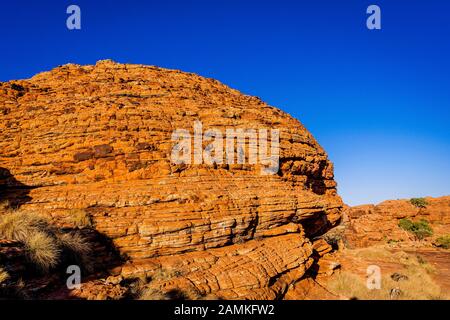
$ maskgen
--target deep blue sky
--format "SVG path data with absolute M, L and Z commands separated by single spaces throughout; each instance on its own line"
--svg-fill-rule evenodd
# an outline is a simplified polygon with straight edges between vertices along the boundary
M 338 189 L 345 202 L 350 204 L 375 203 L 381 200 L 431 195 L 438 196 L 450 193 L 450 2 L 446 0 L 374 0 L 246 1 L 242 0 L 178 1 L 163 0 L 93 1 L 47 1 L 4 1 L 0 6 L 0 81 L 25 78 L 65 63 L 94 64 L 97 60 L 109 58 L 119 62 L 139 63 L 183 70 L 214 78 L 247 94 L 254 95 L 300 119 L 326 150 L 334 163 Z M 69 31 L 66 27 L 66 9 L 69 4 L 78 4 L 82 11 L 82 31 Z M 366 8 L 371 4 L 380 5 L 382 12 L 382 30 L 371 31 L 366 28 Z

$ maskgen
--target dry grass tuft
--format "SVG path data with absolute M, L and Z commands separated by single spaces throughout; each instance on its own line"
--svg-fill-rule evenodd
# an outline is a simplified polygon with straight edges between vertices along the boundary
M 156 289 L 147 288 L 147 289 L 142 290 L 139 300 L 169 300 L 167 296 L 161 291 Z
M 30 262 L 37 266 L 40 271 L 47 272 L 53 268 L 57 266 L 60 261 L 60 255 L 61 251 L 56 242 L 54 238 L 42 232 L 36 232 L 29 235 L 31 236 L 25 241 L 25 246 L 27 250 L 27 256 Z
M 1 284 L 7 280 L 9 279 L 9 275 L 8 272 L 1 267 L 0 268 L 0 284 Z
M 357 275 L 350 272 L 341 271 L 333 277 L 333 278 L 327 285 L 327 289 L 338 296 L 344 296 L 353 299 L 353 298 L 365 300 L 374 300 L 387 299 L 387 297 L 382 295 L 385 293 L 380 290 L 368 290 L 363 280 Z
M 33 234 L 37 232 L 53 233 L 53 229 L 49 224 L 47 220 L 35 214 L 28 213 L 22 212 L 15 212 L 11 211 L 11 212 L 4 215 L 0 217 L 0 235 L 7 239 L 19 241 L 24 242 Z
M 27 253 L 27 257 L 30 263 L 34 264 L 39 270 L 46 272 L 57 265 L 59 262 L 60 250 L 56 243 L 56 239 L 53 228 L 50 225 L 47 220 L 37 215 L 21 212 L 10 212 L 0 217 L 0 236 L 10 240 L 15 240 L 24 243 Z
M 382 277 L 381 289 L 377 289 L 369 290 L 366 285 L 365 279 L 355 274 L 348 272 L 341 272 L 334 277 L 332 281 L 329 282 L 327 286 L 330 291 L 338 295 L 363 300 L 387 300 L 392 299 L 391 294 L 391 290 L 395 289 L 399 289 L 401 293 L 398 299 L 415 300 L 425 300 L 436 299 L 436 297 L 443 297 L 443 293 L 438 285 L 436 285 L 427 272 L 416 271 L 404 273 L 408 276 L 408 280 L 405 280 L 397 282 L 393 280 L 388 276 Z
M 148 286 L 142 288 L 141 293 L 139 297 L 140 300 L 198 300 L 204 297 L 194 288 L 188 288 L 181 290 L 177 288 L 174 288 L 170 290 L 161 290 L 160 288 L 164 287 L 164 284 L 168 281 L 173 278 L 180 277 L 184 274 L 176 269 L 167 269 L 161 267 L 152 274 L 151 277 L 152 284 Z
M 86 239 L 76 233 L 64 233 L 59 236 L 58 239 L 61 246 L 70 251 L 76 253 L 80 255 L 89 255 L 91 252 L 91 248 L 89 244 L 86 240 Z
M 92 269 L 90 256 L 91 248 L 85 239 L 78 234 L 74 233 L 65 233 L 50 224 L 46 218 L 31 213 L 14 211 L 8 211 L 0 216 L 0 236 L 6 239 L 19 241 L 24 244 L 28 261 L 40 271 L 45 273 L 58 266 L 64 259 L 77 262 L 88 271 Z
M 0 213 L 9 211 L 10 209 L 11 211 L 11 206 L 9 201 L 7 200 L 3 200 L 5 201 L 0 201 Z
M 93 227 L 93 221 L 91 215 L 84 210 L 80 209 L 71 209 L 69 213 L 69 220 L 76 226 L 80 228 L 89 228 Z
M 85 238 L 76 233 L 65 233 L 58 236 L 58 240 L 59 244 L 63 251 L 69 256 L 68 258 L 84 268 L 87 272 L 91 272 L 94 268 L 92 256 L 92 249 L 90 245 Z
M 436 283 L 431 276 L 435 271 L 432 266 L 415 256 L 400 251 L 393 253 L 380 247 L 363 248 L 351 251 L 346 253 L 371 261 L 371 265 L 374 260 L 395 262 L 403 265 L 403 268 L 397 272 L 407 276 L 405 280 L 396 281 L 391 278 L 391 273 L 384 274 L 382 269 L 381 285 L 381 289 L 375 289 L 371 290 L 367 288 L 366 279 L 363 275 L 344 270 L 334 275 L 326 285 L 327 289 L 336 295 L 363 300 L 387 300 L 391 299 L 410 300 L 424 300 L 445 299 L 446 295 Z M 391 294 L 392 289 L 401 293 L 394 298 Z
M 151 280 L 154 281 L 162 281 L 167 280 L 173 278 L 182 276 L 182 272 L 178 271 L 180 270 L 173 269 L 159 268 L 151 275 Z
M 203 298 L 197 291 L 190 289 L 183 291 L 179 289 L 174 289 L 164 292 L 158 289 L 152 288 L 143 289 L 139 298 L 141 300 L 198 300 Z

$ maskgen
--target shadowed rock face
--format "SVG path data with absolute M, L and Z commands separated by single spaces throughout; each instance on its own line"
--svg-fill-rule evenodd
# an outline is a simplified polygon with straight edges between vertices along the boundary
M 32 199 L 28 196 L 29 190 L 33 188 L 25 185 L 15 179 L 13 175 L 7 169 L 0 167 L 0 201 L 7 201 L 10 206 L 15 208 L 19 208 L 22 204 L 27 202 Z
M 91 214 L 96 229 L 111 239 L 118 250 L 130 260 L 120 270 L 125 275 L 145 274 L 150 276 L 160 268 L 177 271 L 177 276 L 160 284 L 164 288 L 188 288 L 203 294 L 214 293 L 225 298 L 275 298 L 283 295 L 288 285 L 299 279 L 311 264 L 312 245 L 308 238 L 323 232 L 339 221 L 342 202 L 336 191 L 332 167 L 325 152 L 299 121 L 251 96 L 244 95 L 214 80 L 183 72 L 139 65 L 125 65 L 103 60 L 94 66 L 67 65 L 37 75 L 30 79 L 0 84 L 0 164 L 21 186 L 27 186 L 27 201 L 21 204 L 24 209 L 47 214 L 57 223 L 64 220 L 73 208 L 84 209 Z M 201 121 L 204 130 L 215 128 L 225 132 L 227 128 L 260 129 L 280 129 L 280 169 L 276 175 L 262 175 L 257 165 L 174 165 L 170 158 L 173 143 L 171 136 L 174 129 L 187 129 L 192 133 L 195 120 Z

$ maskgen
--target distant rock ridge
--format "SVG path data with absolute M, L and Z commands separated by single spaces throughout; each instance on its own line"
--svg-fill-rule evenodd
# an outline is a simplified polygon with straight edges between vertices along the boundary
M 398 243 L 407 242 L 414 239 L 413 235 L 399 227 L 399 221 L 402 219 L 408 219 L 412 221 L 426 220 L 433 229 L 433 236 L 428 239 L 431 245 L 433 239 L 450 234 L 450 196 L 436 197 L 427 197 L 423 198 L 427 204 L 423 207 L 418 207 L 412 204 L 410 199 L 392 200 L 388 200 L 376 205 L 361 205 L 352 207 L 348 207 L 344 210 L 346 223 L 345 236 L 347 242 L 350 247 L 364 247 L 386 243 Z
M 323 233 L 339 222 L 343 204 L 336 191 L 332 165 L 323 149 L 299 121 L 254 97 L 245 95 L 218 82 L 194 74 L 148 66 L 116 63 L 106 60 L 92 66 L 66 65 L 36 75 L 30 79 L 0 83 L 0 200 L 7 200 L 27 211 L 45 214 L 56 224 L 67 225 L 73 208 L 83 210 L 91 217 L 96 230 L 110 239 L 123 258 L 124 264 L 112 272 L 128 277 L 141 275 L 152 277 L 163 269 L 172 274 L 171 278 L 154 281 L 154 285 L 165 290 L 192 290 L 202 295 L 213 294 L 223 298 L 273 299 L 283 297 L 288 287 L 300 279 L 314 262 L 312 238 Z M 261 175 L 253 164 L 191 165 L 177 165 L 170 162 L 173 129 L 182 128 L 191 131 L 195 120 L 202 121 L 204 128 L 275 128 L 280 130 L 280 169 L 276 175 Z

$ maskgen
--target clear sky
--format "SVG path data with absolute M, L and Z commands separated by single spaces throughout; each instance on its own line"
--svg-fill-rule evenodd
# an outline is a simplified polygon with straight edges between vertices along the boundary
M 247 94 L 254 95 L 301 120 L 326 150 L 334 164 L 339 193 L 347 204 L 375 203 L 388 199 L 450 195 L 450 2 L 446 0 L 312 0 L 308 1 L 222 0 L 197 1 L 137 0 L 119 1 L 45 0 L 41 1 L 3 1 L 0 5 L 0 81 L 28 78 L 37 73 L 66 63 L 93 64 L 98 60 L 109 58 L 119 62 L 139 63 L 183 70 L 214 78 Z M 69 31 L 66 27 L 66 7 L 75 3 L 81 7 L 81 30 Z M 372 3 L 381 7 L 382 30 L 366 29 L 366 9 Z

